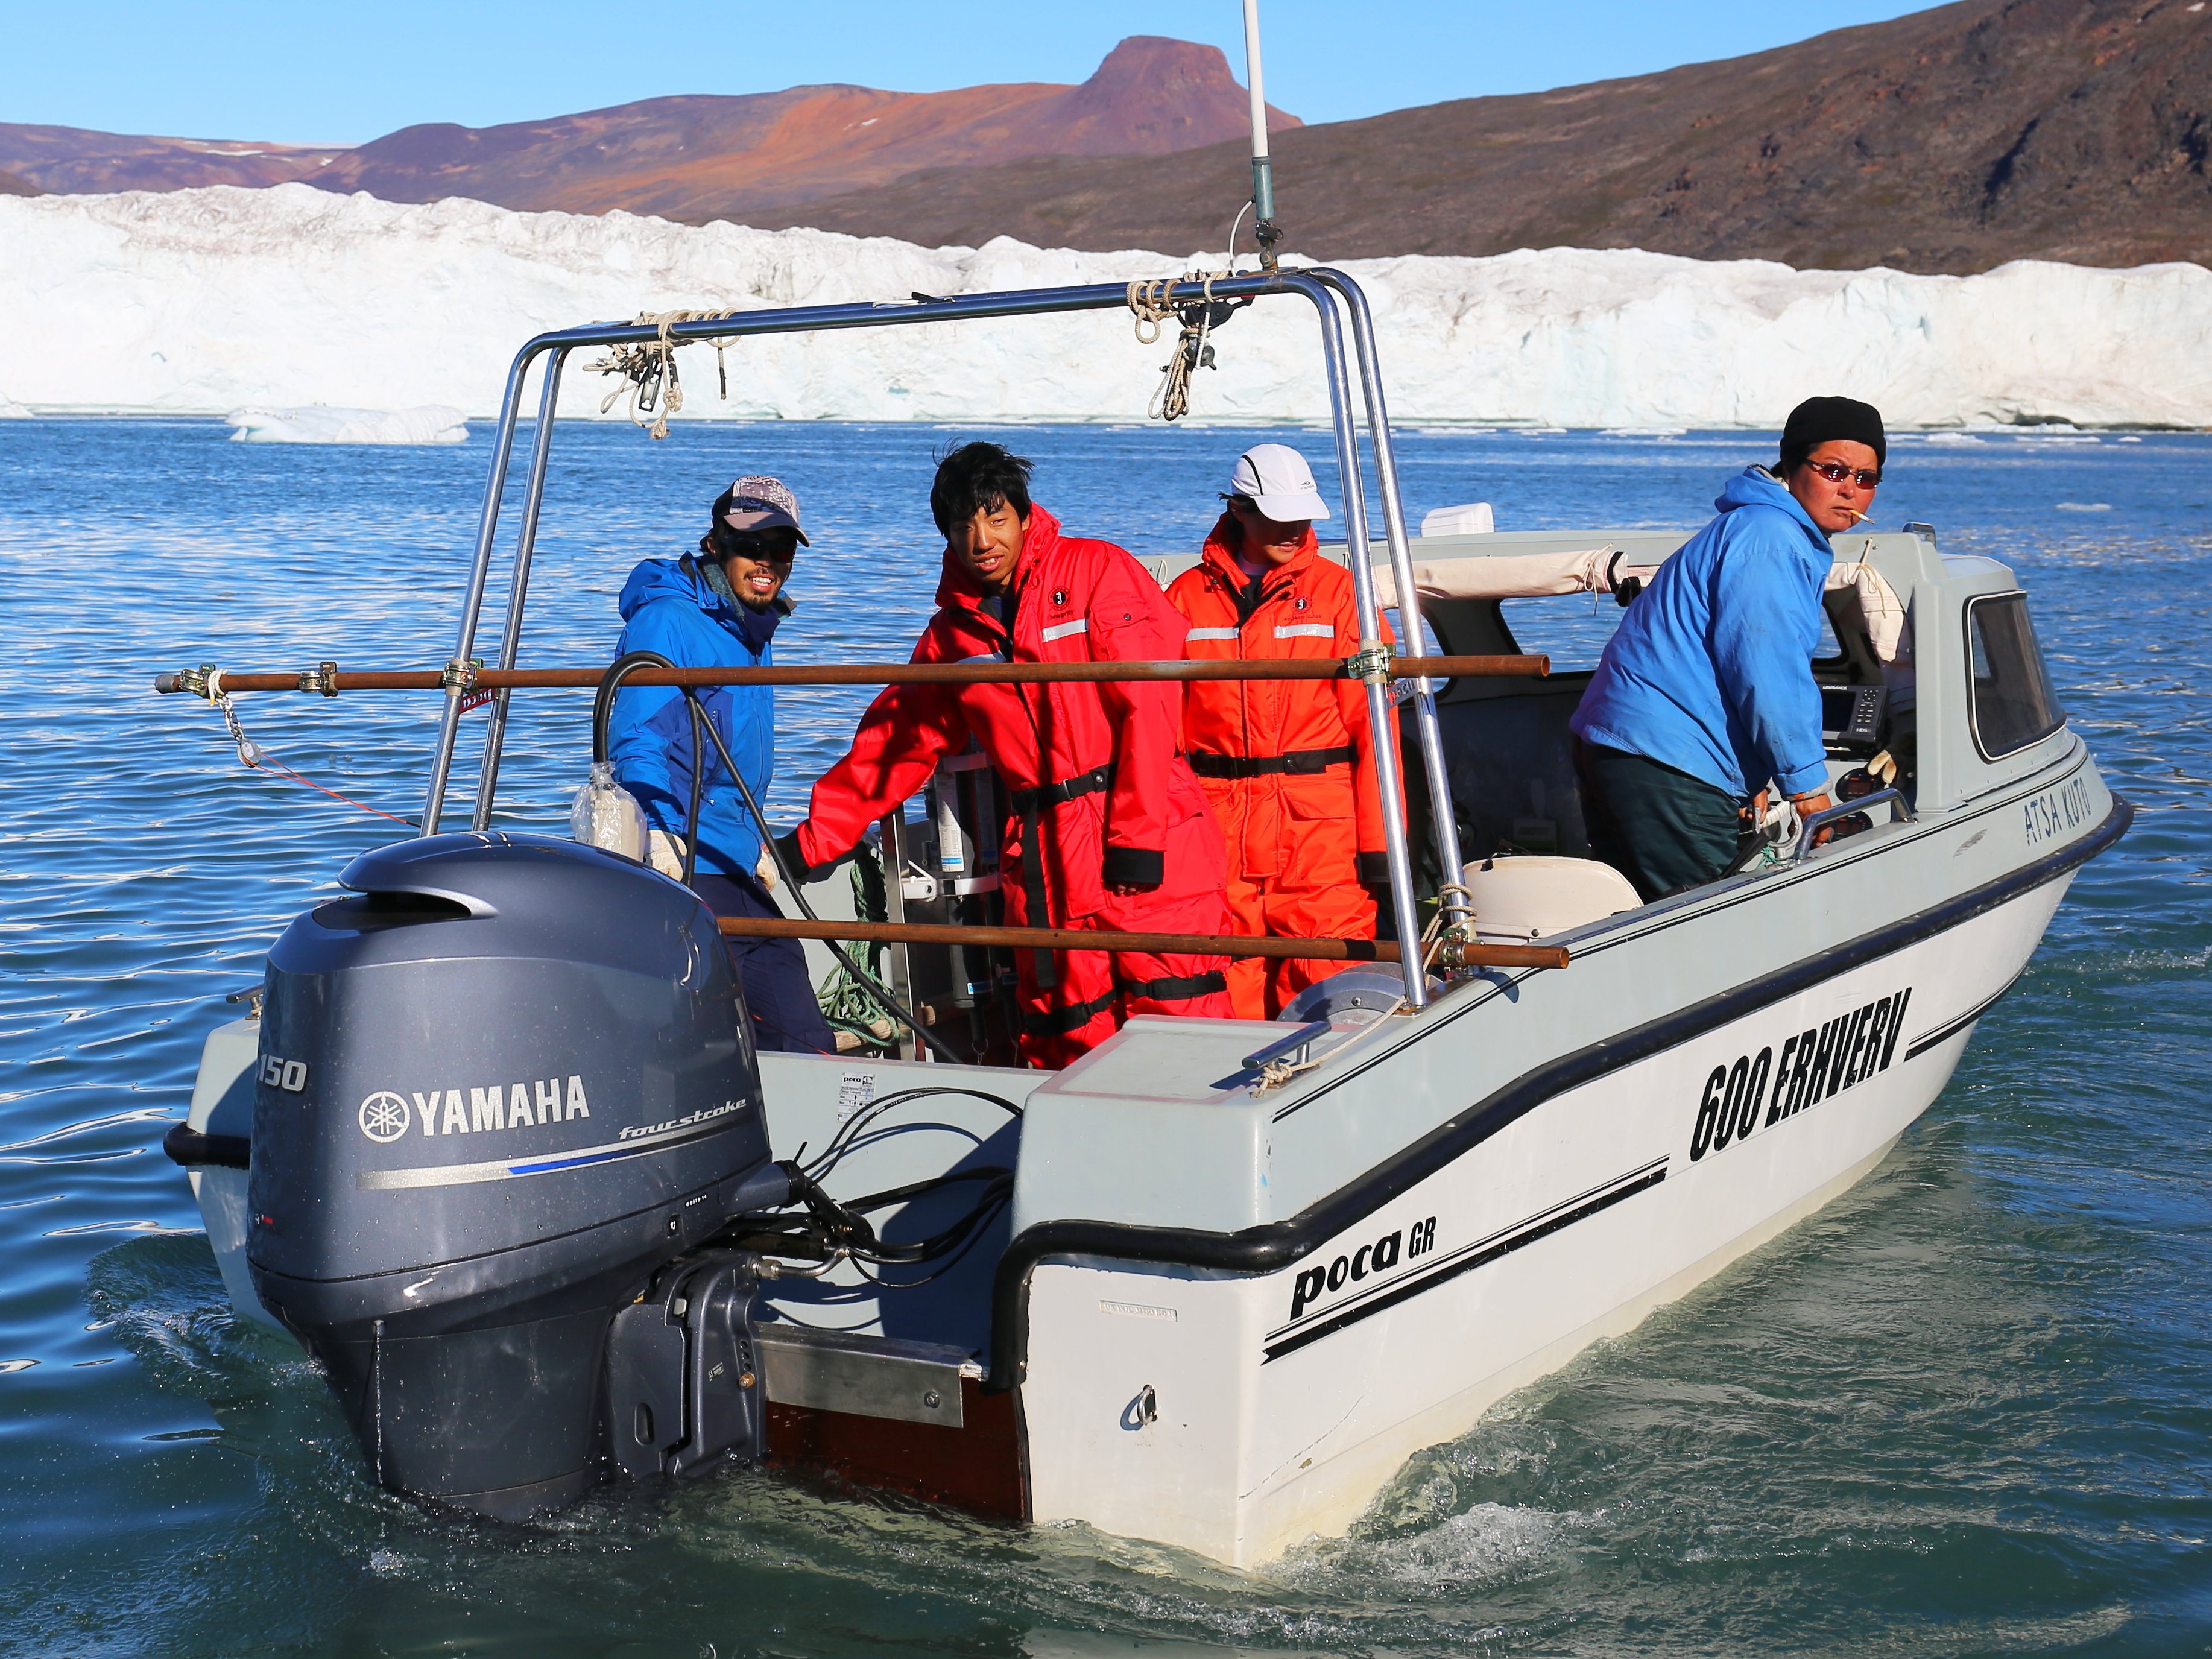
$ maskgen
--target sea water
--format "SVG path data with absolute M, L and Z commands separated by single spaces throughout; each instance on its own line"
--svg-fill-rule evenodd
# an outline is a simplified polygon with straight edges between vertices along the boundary
M 2021 574 L 2070 720 L 2140 815 L 2128 839 L 2081 873 L 2024 980 L 1982 1023 L 1949 1089 L 1871 1177 L 1814 1218 L 1411 1462 L 1354 1529 L 1251 1575 L 1079 1527 L 1020 1530 L 749 1473 L 656 1492 L 607 1492 L 543 1524 L 499 1528 L 428 1512 L 372 1488 L 331 1396 L 301 1356 L 234 1319 L 163 1132 L 183 1114 L 201 1042 L 292 915 L 331 894 L 337 870 L 420 811 L 437 696 L 240 696 L 245 730 L 279 761 L 359 806 L 241 764 L 205 702 L 151 694 L 153 674 L 209 660 L 234 670 L 439 665 L 449 656 L 489 446 L 387 450 L 234 446 L 220 422 L 71 420 L 0 423 L 1 708 L 0 934 L 0 1653 L 30 1655 L 907 1655 L 2199 1652 L 2212 1640 L 2212 1204 L 2207 990 L 2212 440 L 2189 434 L 1954 434 L 1896 441 L 1876 521 L 1933 523 L 1946 550 L 1999 557 Z M 799 495 L 808 530 L 778 651 L 787 661 L 902 656 L 929 606 L 939 556 L 925 499 L 933 455 L 968 431 L 822 425 L 683 426 L 660 445 L 624 428 L 560 428 L 522 658 L 527 665 L 605 662 L 627 570 L 690 547 L 734 473 L 776 472 Z M 1728 472 L 1771 453 L 1770 434 L 1432 432 L 1402 440 L 1409 509 L 1487 499 L 1501 528 L 1695 526 Z M 1334 494 L 1325 433 L 1034 427 L 988 434 L 1037 459 L 1036 493 L 1069 526 L 1154 555 L 1195 547 L 1239 448 L 1259 434 L 1299 443 Z M 518 697 L 500 794 L 501 823 L 557 833 L 587 762 L 586 694 Z M 784 692 L 776 809 L 787 818 L 850 730 L 866 692 Z M 1524 607 L 1528 644 L 1586 659 L 1616 614 L 1607 599 Z

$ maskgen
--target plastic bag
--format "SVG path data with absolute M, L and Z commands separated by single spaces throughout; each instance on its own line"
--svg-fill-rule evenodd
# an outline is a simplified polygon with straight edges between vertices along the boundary
M 641 804 L 617 781 L 612 762 L 594 762 L 587 782 L 578 790 L 573 800 L 570 820 L 572 839 L 644 862 L 649 827 Z

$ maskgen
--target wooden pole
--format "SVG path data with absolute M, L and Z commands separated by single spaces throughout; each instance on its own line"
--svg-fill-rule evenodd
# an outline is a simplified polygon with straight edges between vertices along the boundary
M 626 676 L 623 687 L 742 685 L 814 686 L 1156 681 L 1186 682 L 1323 680 L 1348 678 L 1342 659 L 1300 659 L 816 664 L 744 668 L 722 667 L 641 668 Z M 223 692 L 428 690 L 445 687 L 448 678 L 441 671 L 309 671 L 305 674 L 222 672 L 218 684 Z M 1547 655 L 1397 656 L 1391 667 L 1395 678 L 1544 678 L 1550 672 Z M 604 678 L 605 668 L 479 669 L 460 684 L 470 690 L 592 689 Z M 204 693 L 201 677 L 170 672 L 155 676 L 155 691 Z
M 726 936 L 1061 950 L 1078 950 L 1311 960 L 1399 963 L 1399 944 L 1389 940 L 1119 933 L 1086 930 L 835 921 L 813 921 L 786 918 L 722 917 L 720 929 Z M 1437 966 L 1564 969 L 1571 960 L 1568 951 L 1556 946 L 1446 942 Z

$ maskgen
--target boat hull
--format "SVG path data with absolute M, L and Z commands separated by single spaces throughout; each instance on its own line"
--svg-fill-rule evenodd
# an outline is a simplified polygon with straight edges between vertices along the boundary
M 1499 1400 L 1697 1287 L 1848 1189 L 1873 1169 L 1946 1085 L 1977 1020 L 2024 969 L 2071 877 L 2067 869 L 1882 954 L 1831 975 L 1542 1098 L 1278 1271 L 1257 1274 L 1083 1254 L 1041 1261 L 1030 1276 L 1024 1405 L 1033 1515 L 1179 1545 L 1242 1567 L 1261 1564 L 1311 1536 L 1341 1533 L 1416 1451 L 1462 1433 Z M 1483 1076 L 1477 1021 L 1464 1021 L 1465 1075 Z
M 780 1156 L 824 1141 L 860 1103 L 896 1090 L 933 1097 L 856 1152 L 840 1178 L 878 1191 L 970 1162 L 1018 1166 L 1012 1224 L 926 1289 L 881 1291 L 851 1269 L 773 1287 L 769 1314 L 793 1324 L 951 1345 L 985 1368 L 976 1417 L 1004 1427 L 952 1457 L 991 1459 L 988 1509 L 1024 1520 L 1081 1522 L 1251 1567 L 1349 1526 L 1415 1452 L 1462 1434 L 1496 1402 L 1705 1282 L 1862 1180 L 1942 1091 L 1978 1018 L 2023 972 L 2077 866 L 2122 832 L 2127 819 L 2076 744 L 1966 810 L 1865 835 L 1789 870 L 1723 884 L 1584 930 L 1570 969 L 1464 981 L 1419 1015 L 1370 1027 L 1283 1088 L 1232 1073 L 1256 1035 L 1248 1022 L 1142 1019 L 1060 1074 L 776 1054 L 763 1061 Z M 933 1427 L 901 1428 L 830 1413 L 808 1419 L 777 1459 L 957 1502 L 983 1501 L 928 1474 Z M 212 1042 L 194 1109 L 197 1127 L 252 1063 L 253 1033 L 242 1021 Z M 2052 800 L 2072 801 L 2071 840 L 2045 835 Z M 209 1183 L 199 1193 L 221 1255 L 243 1230 L 220 1231 Z

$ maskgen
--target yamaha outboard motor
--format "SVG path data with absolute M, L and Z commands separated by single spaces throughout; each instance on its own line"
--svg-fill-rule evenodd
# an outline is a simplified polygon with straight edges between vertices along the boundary
M 357 858 L 339 878 L 355 893 L 297 918 L 270 953 L 252 1137 L 248 1256 L 257 1291 L 322 1361 L 380 1484 L 512 1519 L 569 1502 L 605 1470 L 679 1471 L 757 1449 L 760 1419 L 745 1258 L 696 1248 L 736 1210 L 782 1200 L 789 1184 L 770 1160 L 757 1072 L 738 983 L 714 917 L 691 891 L 631 860 L 586 846 L 535 836 L 473 833 L 408 841 Z

